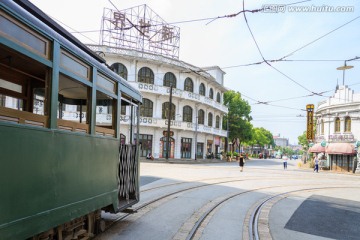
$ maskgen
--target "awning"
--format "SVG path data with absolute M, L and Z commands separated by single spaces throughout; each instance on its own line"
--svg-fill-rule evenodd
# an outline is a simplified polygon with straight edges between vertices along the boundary
M 355 147 L 353 144 L 347 143 L 330 143 L 326 148 L 326 153 L 331 154 L 344 154 L 351 155 L 355 154 Z
M 316 143 L 316 144 L 309 148 L 309 152 L 314 153 L 322 153 L 320 152 L 324 153 L 325 151 L 325 147 L 323 147 L 322 148 L 321 143 Z

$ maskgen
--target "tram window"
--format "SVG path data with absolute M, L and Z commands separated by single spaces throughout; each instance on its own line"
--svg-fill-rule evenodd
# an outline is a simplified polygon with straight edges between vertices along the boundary
M 0 34 L 8 38 L 12 41 L 14 41 L 18 43 L 32 51 L 44 57 L 49 57 L 49 52 L 50 40 L 46 39 L 40 35 L 29 29 L 19 22 L 18 22 L 10 17 L 5 16 L 0 13 Z
M 113 93 L 116 93 L 116 83 L 113 81 L 99 74 L 98 76 L 97 74 L 97 86 L 99 86 Z
M 47 92 L 45 91 L 47 83 L 46 76 L 48 75 L 49 71 L 47 67 L 36 61 L 10 49 L 4 46 L 0 46 L 0 107 L 8 109 L 0 109 L 0 120 L 36 126 L 47 127 L 47 118 L 43 115 L 47 115 L 46 106 Z M 41 101 L 41 110 L 39 106 Z M 22 114 L 16 111 L 22 111 Z
M 1 98 L 0 105 L 0 106 L 23 111 L 23 100 L 21 99 L 5 95 L 6 94 L 0 94 L 0 100 Z M 5 93 L 6 91 L 13 92 L 20 94 L 22 93 L 22 86 L 18 84 L 13 83 L 2 79 L 0 79 L 0 89 Z
M 126 115 L 126 105 L 121 105 L 121 115 Z
M 115 136 L 115 131 L 114 129 L 116 128 L 115 123 L 116 117 L 115 112 L 116 100 L 109 96 L 97 90 L 96 95 L 96 124 L 97 128 L 96 129 L 96 133 L 99 135 L 111 136 Z
M 33 99 L 33 113 L 41 115 L 44 115 L 45 111 L 45 88 L 36 88 L 35 90 L 34 88 Z
M 81 132 L 89 132 L 88 125 L 87 125 L 89 121 L 87 113 L 88 111 L 88 106 L 89 94 L 90 88 L 78 82 L 73 80 L 66 76 L 60 73 L 59 84 L 58 112 L 57 117 L 59 119 L 67 121 L 58 121 L 59 128 L 65 130 Z M 71 122 L 81 124 L 71 124 Z
M 69 71 L 79 76 L 88 80 L 90 80 L 90 67 L 68 53 L 62 50 L 60 60 L 60 65 Z

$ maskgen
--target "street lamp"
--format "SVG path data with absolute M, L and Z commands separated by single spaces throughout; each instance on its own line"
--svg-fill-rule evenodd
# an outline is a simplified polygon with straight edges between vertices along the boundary
M 348 61 L 345 61 L 344 64 L 344 66 L 338 67 L 337 70 L 343 70 L 343 86 L 344 84 L 345 74 L 345 70 L 347 70 L 353 68 L 353 66 L 347 66 L 346 63 Z
M 196 104 L 196 108 L 195 109 L 196 113 L 195 124 L 195 162 L 197 159 L 197 139 L 198 135 L 197 137 L 198 133 L 198 105 L 200 104 Z

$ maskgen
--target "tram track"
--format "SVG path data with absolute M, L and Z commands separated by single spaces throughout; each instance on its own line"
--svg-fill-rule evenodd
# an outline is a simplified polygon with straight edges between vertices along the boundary
M 307 191 L 316 191 L 332 189 L 336 189 L 353 188 L 360 189 L 359 187 L 329 186 L 331 187 L 325 187 L 307 188 L 294 190 L 281 193 L 268 197 L 260 201 L 252 210 L 250 214 L 250 218 L 248 224 L 248 234 L 249 240 L 257 240 L 261 239 L 259 232 L 259 221 L 262 209 L 266 206 L 266 204 L 270 203 L 267 210 L 267 214 L 268 214 L 272 206 L 276 203 L 289 195 L 293 193 L 297 193 Z M 272 239 L 269 228 L 268 224 L 268 215 L 261 218 L 267 219 L 267 222 L 261 222 L 262 234 L 265 239 Z
M 206 183 L 191 187 L 183 189 L 166 194 L 140 205 L 140 206 L 133 208 L 131 212 L 129 213 L 125 213 L 122 215 L 116 218 L 109 221 L 105 224 L 105 228 L 102 232 L 104 233 L 110 229 L 116 224 L 121 221 L 124 220 L 133 214 L 138 214 L 138 211 L 148 208 L 152 205 L 158 205 L 158 204 L 176 197 L 178 195 L 188 191 L 205 187 L 216 185 L 236 182 L 258 180 L 263 180 L 265 179 L 260 177 L 258 178 L 239 179 L 233 180 L 223 181 L 212 183 Z M 148 190 L 158 190 L 159 188 L 171 186 L 175 185 L 177 184 L 167 184 L 169 185 L 165 185 L 158 187 L 156 187 Z M 277 178 L 272 178 L 272 180 L 280 180 L 285 178 L 287 177 L 275 177 Z M 149 211 L 149 209 L 142 214 L 141 214 L 136 218 L 138 218 L 143 215 L 147 212 Z M 210 180 L 225 179 L 223 178 L 214 178 Z M 182 182 L 178 184 L 184 184 L 190 182 Z
M 220 181 L 209 183 L 205 183 L 171 192 L 146 202 L 133 209 L 133 213 L 123 213 L 123 215 L 114 219 L 106 225 L 106 228 L 104 234 L 116 224 L 121 221 L 127 219 L 130 215 L 134 215 L 120 228 L 124 229 L 130 224 L 154 209 L 177 197 L 181 194 L 190 191 L 202 188 L 216 185 L 246 181 L 259 181 L 259 180 L 267 182 L 270 180 L 275 181 L 285 179 L 299 179 L 295 177 L 283 176 L 276 176 L 278 177 L 265 178 L 261 177 L 236 179 Z M 187 236 L 180 239 L 195 239 L 196 234 L 201 236 L 202 232 L 199 231 L 199 229 L 207 220 L 211 219 L 211 216 L 219 206 L 238 196 L 267 189 L 272 189 L 282 187 L 290 187 L 294 185 L 285 186 L 280 185 L 278 186 L 271 186 L 258 188 L 229 194 L 209 201 L 211 203 L 201 215 L 196 218 L 195 224 L 190 229 L 184 230 L 188 232 Z M 147 189 L 145 192 L 154 191 L 159 189 L 183 184 L 192 183 L 190 180 L 185 182 L 181 182 L 162 185 Z M 196 181 L 214 181 L 218 180 L 229 179 L 229 176 L 224 178 L 193 179 Z M 304 191 L 310 189 L 299 189 L 301 190 L 296 190 L 278 194 L 276 196 L 288 194 L 295 192 Z M 318 179 L 318 177 L 311 177 L 306 180 Z M 261 207 L 257 205 L 258 211 L 261 211 Z M 250 228 L 255 229 L 254 225 L 249 225 Z M 256 220 L 253 220 L 254 224 L 256 224 Z
M 134 208 L 131 213 L 124 213 L 123 215 L 111 220 L 107 223 L 105 228 L 104 233 L 114 226 L 117 223 L 127 218 L 134 213 L 140 215 L 136 219 L 142 216 L 151 210 L 151 206 L 153 205 L 153 208 L 160 205 L 160 204 L 172 199 L 181 194 L 188 191 L 192 191 L 192 190 L 215 185 L 230 183 L 246 181 L 255 181 L 262 180 L 260 181 L 276 180 L 289 179 L 289 176 L 276 176 L 278 177 L 273 177 L 269 179 L 265 179 L 261 177 L 253 178 L 245 178 L 232 180 L 220 181 L 212 183 L 205 183 L 171 192 L 171 193 L 166 194 L 154 199 L 142 204 L 139 206 Z M 267 187 L 244 191 L 240 193 L 233 194 L 219 203 L 218 206 L 230 199 L 242 194 L 259 191 L 260 190 L 274 188 L 274 186 L 270 187 Z M 160 186 L 149 189 L 146 189 L 146 191 L 154 190 L 158 190 L 158 189 L 176 185 L 186 184 L 192 182 L 182 182 L 178 183 L 173 183 Z M 223 179 L 229 179 L 227 178 L 211 178 L 209 179 L 198 179 L 195 181 L 202 181 L 206 180 L 209 181 Z M 198 227 L 204 221 L 202 220 L 198 221 Z M 149 209 L 145 210 L 140 214 L 137 212 L 147 208 Z M 196 232 L 194 228 L 192 231 Z M 204 216 L 203 219 L 207 216 Z M 216 207 L 212 208 L 215 209 Z

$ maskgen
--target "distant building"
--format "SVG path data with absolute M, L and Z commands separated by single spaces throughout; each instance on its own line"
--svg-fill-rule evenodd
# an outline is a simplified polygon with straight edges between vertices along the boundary
M 285 147 L 289 146 L 289 139 L 287 138 L 280 137 L 280 135 L 276 136 L 273 136 L 274 141 L 276 146 Z

